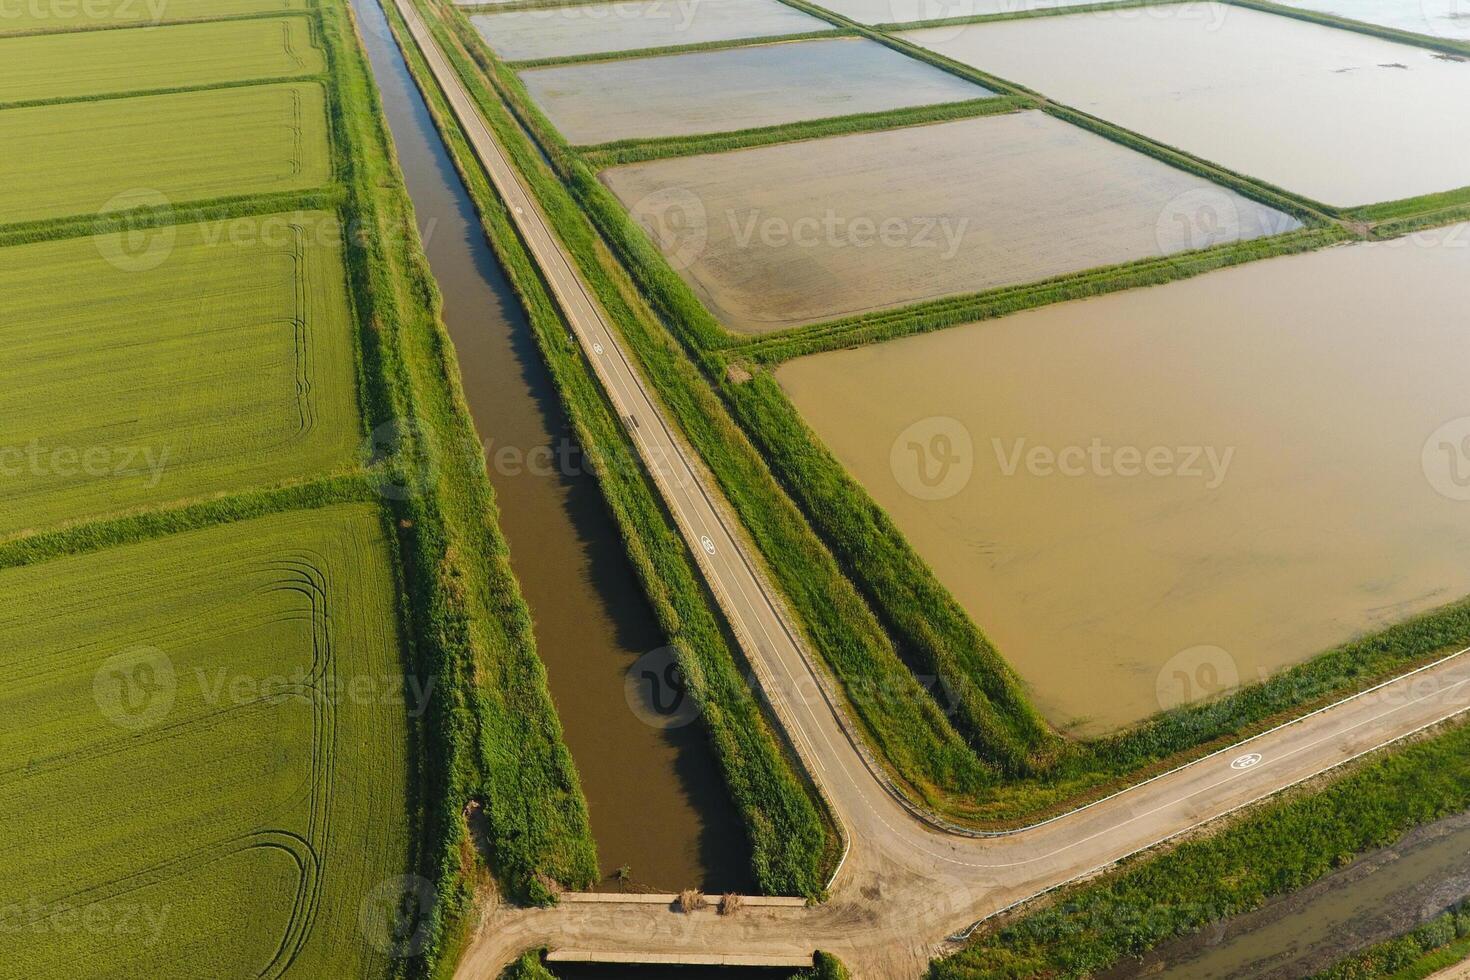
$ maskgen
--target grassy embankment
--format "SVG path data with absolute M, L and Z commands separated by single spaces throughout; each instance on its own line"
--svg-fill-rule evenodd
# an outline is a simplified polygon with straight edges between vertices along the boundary
M 550 880 L 578 887 L 596 879 L 596 864 L 583 802 L 534 649 L 529 616 L 510 571 L 482 458 L 456 453 L 428 469 L 423 462 L 433 445 L 477 445 L 456 381 L 453 356 L 437 314 L 439 297 L 422 254 L 404 188 L 392 158 L 375 88 L 343 7 L 327 3 L 310 13 L 328 62 L 321 132 L 329 130 L 336 150 L 317 184 L 289 191 L 157 205 L 100 217 L 46 218 L 0 229 L 0 240 L 8 245 L 103 231 L 165 229 L 175 222 L 229 217 L 248 224 L 270 220 L 273 213 L 332 207 L 346 232 L 342 249 L 354 320 L 351 358 L 362 417 L 352 442 L 393 419 L 411 419 L 399 446 L 369 474 L 357 462 L 339 476 L 307 477 L 257 489 L 232 488 L 198 500 L 176 499 L 163 509 L 150 502 L 103 520 L 8 540 L 0 549 L 5 564 L 23 565 L 242 519 L 349 501 L 378 501 L 389 541 L 401 555 L 411 674 L 436 686 L 422 724 L 413 734 L 419 769 L 409 781 L 420 847 L 408 863 L 433 879 L 440 897 L 423 922 L 423 956 L 394 967 L 395 972 L 428 972 L 441 945 L 443 912 L 462 906 L 468 848 L 462 812 L 470 799 L 484 800 L 493 851 L 489 861 L 511 895 L 545 899 Z M 200 155 L 178 154 L 166 161 L 176 167 Z M 260 145 L 242 159 L 261 159 Z
M 621 425 L 576 345 L 568 338 L 565 324 L 494 191 L 395 9 L 389 9 L 390 20 L 484 225 L 488 237 L 523 304 L 580 444 L 593 462 L 605 500 L 622 533 L 628 554 L 696 698 L 732 797 L 744 820 L 751 849 L 754 880 L 764 892 L 819 896 L 837 847 L 826 828 L 820 810 L 752 693 L 739 660 L 709 602 L 684 543 L 672 526 Z M 537 189 L 556 187 L 502 107 L 470 76 L 466 85 L 476 96 L 488 121 Z M 581 262 L 597 262 L 598 243 L 569 200 L 552 197 L 547 206 L 572 254 Z M 607 312 L 621 323 L 636 322 L 639 316 L 633 294 L 604 279 L 597 294 Z M 441 38 L 451 59 L 460 56 Z
M 1282 716 L 1352 691 L 1368 681 L 1433 657 L 1470 637 L 1460 606 L 1360 643 L 1221 702 L 1166 714 L 1122 735 L 1089 743 L 1062 742 L 1045 732 L 996 653 L 873 503 L 819 444 L 767 376 L 743 383 L 730 380 L 726 369 L 743 351 L 703 309 L 623 210 L 531 102 L 512 71 L 493 56 L 464 19 L 450 11 L 447 22 L 549 157 L 564 185 L 597 226 L 604 239 L 684 350 L 671 349 L 671 338 L 645 324 L 628 335 L 651 378 L 715 473 L 764 554 L 777 557 L 772 569 L 865 729 L 865 734 L 901 784 L 947 815 L 993 825 L 1032 818 L 1266 727 Z M 1004 297 L 1004 306 L 1021 306 L 1191 275 L 1226 264 L 1330 244 L 1349 237 L 1303 203 L 1201 163 L 1209 175 L 1291 211 L 1316 226 L 1297 233 L 1077 276 L 1069 287 L 1054 281 Z M 959 702 L 954 726 L 931 712 L 932 700 L 915 687 L 898 653 L 920 670 L 940 676 Z M 764 452 L 764 463 L 705 389 L 710 380 Z M 767 461 L 802 508 L 800 513 L 770 478 Z M 803 526 L 807 517 L 820 530 L 830 553 Z M 588 274 L 616 279 L 622 272 L 609 265 Z M 698 359 L 707 379 L 701 384 L 685 354 Z M 869 604 L 899 643 L 896 649 L 871 613 Z M 832 558 L 864 589 L 859 596 Z M 966 752 L 956 728 L 985 761 Z M 998 774 L 1023 776 L 999 786 Z
M 1305 886 L 1362 853 L 1389 844 L 1414 827 L 1470 807 L 1470 728 L 1461 723 L 1405 747 L 1378 753 L 1357 764 L 1323 788 L 1302 787 L 1233 819 L 1216 833 L 1180 844 L 1158 855 L 1144 855 L 1097 880 L 1066 890 L 1033 912 L 977 938 L 967 949 L 931 965 L 929 980 L 971 980 L 1044 976 L 1077 977 L 1105 969 L 1227 916 L 1260 907 L 1267 899 Z

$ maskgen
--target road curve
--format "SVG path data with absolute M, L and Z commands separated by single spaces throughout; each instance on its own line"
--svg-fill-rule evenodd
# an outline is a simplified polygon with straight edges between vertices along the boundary
M 779 596 L 696 454 L 679 437 L 509 160 L 410 0 L 393 0 L 404 20 L 625 426 L 734 631 L 777 718 L 841 825 L 849 848 L 831 887 L 831 901 L 817 907 L 747 907 L 730 917 L 709 910 L 687 915 L 643 900 L 568 901 L 553 909 L 489 908 L 455 976 L 461 980 L 489 980 L 526 948 L 544 945 L 570 956 L 672 957 L 688 963 L 791 961 L 821 947 L 842 956 L 857 977 L 916 978 L 948 937 L 993 914 L 1470 708 L 1470 657 L 1458 654 L 1047 823 L 998 838 L 945 833 L 899 802 L 853 738 L 809 654 L 787 619 Z

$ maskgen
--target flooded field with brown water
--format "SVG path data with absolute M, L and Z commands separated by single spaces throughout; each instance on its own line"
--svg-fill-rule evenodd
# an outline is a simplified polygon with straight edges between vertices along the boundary
M 1295 219 L 1096 135 L 1035 111 L 639 164 L 606 170 L 601 177 L 645 227 L 714 314 L 731 330 L 759 333 L 951 295 L 967 293 L 1297 228 Z
M 1470 63 L 1422 48 L 1246 8 L 1212 3 L 1187 3 L 1132 12 L 1084 13 L 909 32 L 905 39 L 1172 146 L 1331 206 L 1359 206 L 1470 186 Z
M 1041 710 L 1054 722 L 1092 735 L 1135 722 L 1163 708 L 1258 679 L 1342 642 L 1470 594 L 1470 391 L 1464 380 L 1470 347 L 1464 312 L 1470 302 L 1470 225 L 1410 240 L 1268 260 L 1164 286 L 1082 301 L 854 350 L 822 354 L 783 365 L 776 376 L 810 424 L 896 523 L 1029 685 Z
M 533 97 L 570 143 L 585 145 L 632 138 L 648 138 L 722 132 L 815 119 L 984 98 L 995 93 L 867 39 L 850 38 L 782 43 L 704 52 L 527 70 L 520 76 Z

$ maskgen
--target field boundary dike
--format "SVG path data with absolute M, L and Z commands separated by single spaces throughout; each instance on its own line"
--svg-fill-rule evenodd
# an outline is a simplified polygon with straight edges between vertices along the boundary
M 631 277 L 660 323 L 651 338 L 623 329 L 649 377 L 734 503 L 869 744 L 897 784 L 940 818 L 980 829 L 999 829 L 1054 814 L 1184 762 L 1460 646 L 1470 633 L 1462 602 L 1331 652 L 1224 700 L 1171 712 L 1108 738 L 1082 743 L 1060 739 L 1040 725 L 1003 662 L 876 505 L 821 446 L 762 367 L 806 352 L 799 338 L 817 336 L 810 349 L 835 349 L 913 332 L 915 307 L 885 313 L 883 324 L 822 324 L 741 342 L 716 323 L 641 230 L 596 179 L 586 157 L 563 141 L 514 76 L 517 65 L 498 60 L 459 9 L 440 7 L 443 18 L 497 92 L 559 176 L 561 184 L 591 218 L 609 249 L 602 269 L 583 269 L 590 279 Z M 1361 240 L 1368 233 L 1329 209 L 1046 101 L 1040 95 L 979 73 L 798 0 L 788 4 L 1012 97 L 1041 101 L 1056 116 L 1301 217 L 1308 227 L 1285 235 L 1082 273 L 1022 287 L 924 304 L 929 329 L 1102 292 L 1166 282 L 1229 265 Z M 895 680 L 895 669 L 913 674 L 899 659 L 940 677 L 961 703 L 952 725 L 924 689 Z M 977 699 L 976 680 L 988 683 L 1008 708 L 993 710 Z M 958 652 L 988 666 L 978 670 L 955 666 Z M 711 387 L 724 405 L 710 403 Z

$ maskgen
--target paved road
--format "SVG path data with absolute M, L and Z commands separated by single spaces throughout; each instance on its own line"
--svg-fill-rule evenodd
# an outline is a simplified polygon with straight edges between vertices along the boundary
M 456 976 L 465 980 L 487 980 L 528 946 L 547 945 L 568 955 L 677 957 L 687 962 L 796 961 L 819 947 L 840 954 L 859 977 L 916 977 L 949 936 L 1001 910 L 1470 708 L 1470 657 L 1459 655 L 1053 821 L 1003 837 L 978 838 L 947 833 L 916 817 L 892 792 L 857 744 L 781 606 L 777 593 L 695 453 L 677 435 L 555 237 L 548 223 L 409 1 L 395 1 L 491 178 L 656 482 L 799 755 L 828 800 L 850 846 L 824 906 L 749 908 L 725 918 L 710 910 L 687 916 L 644 901 L 569 902 L 551 910 L 490 909 Z

